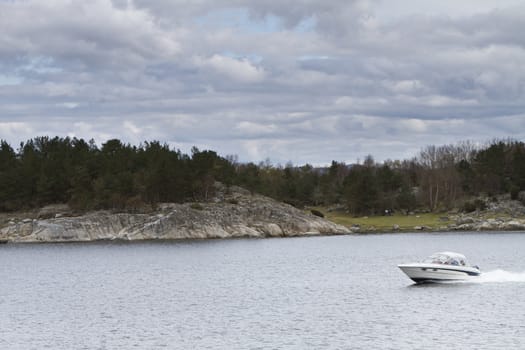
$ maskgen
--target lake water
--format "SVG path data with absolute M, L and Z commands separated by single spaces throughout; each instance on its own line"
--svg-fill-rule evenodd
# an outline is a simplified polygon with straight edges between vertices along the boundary
M 223 240 L 171 242 L 70 244 L 40 244 L 0 245 L 0 349 L 356 349 L 419 349 L 423 348 L 454 349 L 515 349 L 525 347 L 525 233 L 460 233 L 432 234 L 426 233 L 270 239 Z M 414 261 L 441 250 L 460 251 L 485 272 L 478 282 L 415 286 L 395 265 Z

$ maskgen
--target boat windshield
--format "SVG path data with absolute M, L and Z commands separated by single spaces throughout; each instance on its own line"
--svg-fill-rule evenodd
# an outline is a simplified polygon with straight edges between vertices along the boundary
M 432 255 L 424 260 L 422 261 L 425 263 L 441 264 L 461 266 L 468 266 L 468 264 L 465 257 L 459 254 L 458 254 L 437 253 Z

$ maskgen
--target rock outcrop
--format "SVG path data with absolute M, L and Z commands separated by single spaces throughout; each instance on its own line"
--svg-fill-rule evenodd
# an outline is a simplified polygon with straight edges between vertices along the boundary
M 468 231 L 525 231 L 525 207 L 522 201 L 515 200 L 511 200 L 509 195 L 502 195 L 497 198 L 487 198 L 481 199 L 485 204 L 486 208 L 483 210 L 479 210 L 466 214 L 456 214 L 449 217 L 454 223 L 447 226 L 447 230 Z
M 525 219 L 509 218 L 487 218 L 482 216 L 476 217 L 466 216 L 461 216 L 457 218 L 455 223 L 448 226 L 448 230 L 465 231 L 525 231 Z
M 10 219 L 0 231 L 0 239 L 16 242 L 59 242 L 72 241 L 180 239 L 224 238 L 243 237 L 270 237 L 341 234 L 352 233 L 349 229 L 293 207 L 260 195 L 252 194 L 240 188 L 232 188 L 221 192 L 212 203 L 161 204 L 156 212 L 148 214 L 116 213 L 105 211 L 93 212 L 79 216 L 66 216 L 61 213 L 66 212 L 62 207 L 60 215 L 54 215 L 49 210 L 33 219 L 28 218 Z

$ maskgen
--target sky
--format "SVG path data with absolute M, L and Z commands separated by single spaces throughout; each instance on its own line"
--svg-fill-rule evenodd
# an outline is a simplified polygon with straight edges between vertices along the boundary
M 94 140 L 100 145 L 113 137 L 136 146 L 145 141 L 158 140 L 188 154 L 192 146 L 216 151 L 221 155 L 236 155 L 240 161 L 325 165 L 333 160 L 352 163 L 371 154 L 377 161 L 411 158 L 427 145 L 453 144 L 465 140 L 482 143 L 498 138 L 525 139 L 525 3 L 520 0 L 298 0 L 294 1 L 268 0 L 0 0 L 0 138 L 17 148 L 21 142 L 37 136 L 67 136 Z

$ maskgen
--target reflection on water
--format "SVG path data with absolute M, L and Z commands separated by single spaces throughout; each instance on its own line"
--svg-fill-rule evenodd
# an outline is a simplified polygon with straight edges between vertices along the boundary
M 407 286 L 407 288 L 461 288 L 466 286 L 466 283 L 462 281 L 452 281 L 448 282 L 427 283 L 414 284 Z
M 173 242 L 21 245 L 0 245 L 0 349 L 128 349 L 132 348 L 205 349 L 348 349 L 377 348 L 410 349 L 428 347 L 469 349 L 518 348 L 525 343 L 523 290 L 525 278 L 523 268 L 521 248 L 525 242 L 525 235 L 505 233 L 460 234 L 453 233 L 441 235 L 410 234 L 322 237 L 283 239 L 226 240 Z M 459 251 L 479 263 L 485 272 L 476 281 L 415 285 L 396 267 L 400 262 L 417 260 L 434 252 L 447 250 Z

